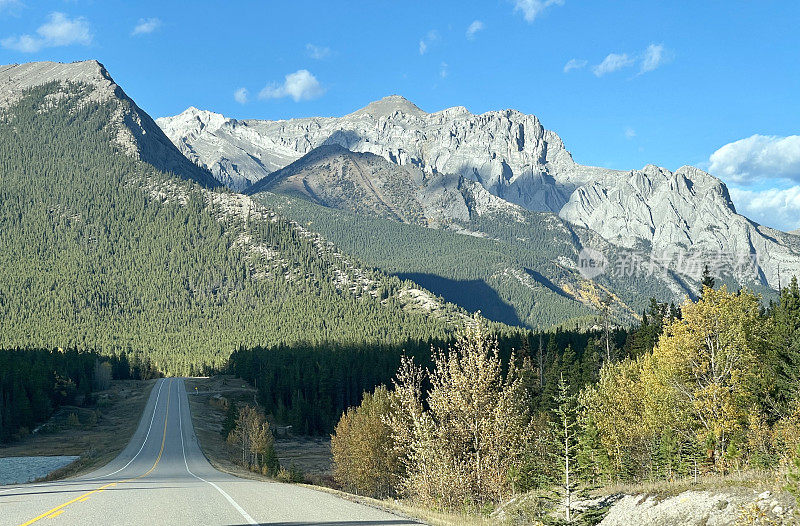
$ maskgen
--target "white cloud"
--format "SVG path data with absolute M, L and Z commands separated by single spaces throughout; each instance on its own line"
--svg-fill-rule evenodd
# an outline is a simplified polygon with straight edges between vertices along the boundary
M 546 8 L 553 6 L 560 6 L 564 4 L 564 0 L 514 0 L 515 6 L 515 12 L 520 11 L 527 22 L 533 22 Z
M 136 35 L 147 34 L 152 33 L 162 26 L 162 21 L 158 18 L 146 18 L 148 19 L 141 18 L 136 25 L 132 31 L 132 35 Z
M 715 151 L 710 157 L 709 171 L 720 178 L 737 183 L 751 183 L 769 179 L 788 179 L 800 182 L 800 136 L 796 135 L 784 137 L 756 135 L 727 144 Z
M 474 20 L 468 27 L 466 31 L 466 38 L 470 40 L 474 40 L 477 33 L 483 30 L 485 26 L 483 22 L 479 20 Z
M 566 73 L 570 72 L 570 71 L 584 68 L 588 64 L 588 60 L 578 59 L 573 58 L 568 61 L 563 68 L 563 72 Z
M 306 50 L 309 57 L 317 60 L 321 60 L 328 57 L 331 53 L 331 49 L 329 47 L 319 46 L 315 45 L 309 42 L 306 46 Z
M 249 99 L 249 93 L 246 88 L 242 87 L 234 91 L 234 97 L 235 101 L 241 104 L 247 103 Z
M 44 48 L 66 46 L 74 44 L 87 45 L 91 44 L 93 37 L 87 19 L 80 17 L 71 19 L 61 12 L 52 12 L 48 17 L 46 22 L 37 29 L 37 36 L 26 34 L 16 37 L 9 37 L 0 41 L 0 45 L 4 48 L 29 53 L 37 52 Z
M 447 63 L 446 62 L 442 62 L 440 66 L 439 74 L 442 79 L 446 78 L 448 76 L 449 72 L 449 67 Z
M 18 8 L 23 7 L 23 3 L 18 0 L 0 0 L 0 14 L 7 10 L 10 11 L 15 10 Z
M 438 31 L 434 30 L 430 30 L 419 42 L 419 54 L 424 55 L 427 51 L 430 46 L 435 42 L 439 40 L 439 35 Z
M 626 53 L 619 54 L 611 53 L 605 57 L 605 58 L 601 63 L 594 66 L 592 68 L 593 73 L 598 77 L 611 73 L 630 66 L 634 63 L 634 59 L 632 58 Z
M 290 97 L 296 102 L 315 99 L 320 97 L 324 94 L 325 90 L 316 78 L 307 70 L 303 69 L 287 75 L 286 74 L 284 83 L 279 85 L 270 85 L 263 88 L 259 94 L 259 99 L 266 99 Z
M 636 131 L 631 127 L 626 127 L 624 131 L 624 136 L 628 139 L 632 139 L 636 137 Z
M 800 185 L 784 189 L 769 189 L 761 191 L 748 190 L 730 187 L 730 193 L 738 212 L 761 224 L 788 231 L 800 228 Z
M 0 40 L 0 45 L 4 48 L 26 53 L 31 53 L 39 51 L 44 45 L 43 41 L 30 35 L 23 35 L 19 37 L 10 37 Z
M 643 54 L 640 67 L 640 73 L 646 73 L 654 70 L 669 60 L 669 55 L 663 44 L 650 44 Z
M 592 67 L 592 71 L 598 77 L 627 68 L 639 61 L 639 75 L 652 71 L 671 60 L 673 55 L 663 44 L 651 44 L 640 54 L 616 53 L 612 53 L 606 56 L 602 62 Z M 585 66 L 586 62 L 572 59 L 564 67 L 565 73 L 573 69 L 578 69 Z

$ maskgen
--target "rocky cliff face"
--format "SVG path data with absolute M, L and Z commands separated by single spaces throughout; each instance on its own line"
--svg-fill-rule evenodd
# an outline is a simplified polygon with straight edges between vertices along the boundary
M 654 259 L 663 259 L 678 264 L 681 259 L 691 259 L 695 267 L 685 274 L 695 275 L 702 265 L 735 268 L 734 276 L 742 283 L 760 282 L 776 288 L 780 271 L 784 276 L 800 274 L 800 255 L 796 241 L 789 235 L 754 223 L 737 213 L 725 185 L 718 179 L 694 167 L 684 166 L 673 172 L 649 164 L 641 171 L 636 170 L 623 174 L 610 174 L 577 188 L 559 214 L 564 220 L 595 231 L 616 245 L 631 248 L 640 247 L 650 253 Z
M 73 83 L 82 84 L 91 87 L 85 96 L 87 101 L 102 103 L 110 102 L 116 105 L 111 125 L 115 128 L 117 146 L 127 154 L 150 164 L 163 171 L 172 173 L 210 187 L 220 185 L 207 170 L 187 160 L 165 135 L 149 115 L 138 107 L 113 80 L 101 63 L 92 60 L 72 63 L 38 62 L 22 64 L 0 65 L 0 109 L 12 105 L 26 89 L 55 82 L 60 84 Z M 54 91 L 48 97 L 55 105 L 59 99 L 58 92 Z
M 318 146 L 336 144 L 354 152 L 371 153 L 397 165 L 419 168 L 426 176 L 457 175 L 478 182 L 493 194 L 531 210 L 558 212 L 578 185 L 590 179 L 595 170 L 577 165 L 556 134 L 544 129 L 536 117 L 508 109 L 475 116 L 462 107 L 451 108 L 437 113 L 426 113 L 402 97 L 390 96 L 341 118 L 312 118 L 283 121 L 232 120 L 213 113 L 190 108 L 178 116 L 158 119 L 158 123 L 170 138 L 190 159 L 208 168 L 233 189 L 241 190 L 273 171 L 288 165 Z
M 372 155 L 401 170 L 381 167 L 384 179 L 413 198 L 413 209 L 397 215 L 402 221 L 418 222 L 420 212 L 429 226 L 437 226 L 481 211 L 470 207 L 490 202 L 508 211 L 516 205 L 532 211 L 554 212 L 573 224 L 593 230 L 617 246 L 641 251 L 643 258 L 661 263 L 669 259 L 675 272 L 695 281 L 702 270 L 702 263 L 728 269 L 737 264 L 733 276 L 739 283 L 756 283 L 778 288 L 778 275 L 800 274 L 800 249 L 796 237 L 762 227 L 737 214 L 724 182 L 694 167 L 683 167 L 674 172 L 654 166 L 627 172 L 577 165 L 556 133 L 545 129 L 536 117 L 511 110 L 494 111 L 476 116 L 460 106 L 428 114 L 400 96 L 389 96 L 341 118 L 313 118 L 278 121 L 238 121 L 192 108 L 177 116 L 156 120 L 177 147 L 196 163 L 209 168 L 219 180 L 235 190 L 244 190 L 269 174 L 295 162 L 308 164 L 302 157 L 320 146 L 337 145 L 348 151 Z M 312 164 L 318 196 L 341 182 L 342 166 Z M 338 179 L 319 174 L 327 169 L 339 170 Z M 450 199 L 459 192 L 465 196 L 464 207 Z M 447 201 L 449 208 L 435 212 L 433 205 Z M 294 182 L 310 179 L 294 174 Z M 483 197 L 477 201 L 470 200 L 469 194 Z M 688 257 L 694 261 L 689 266 L 682 262 Z M 392 204 L 380 208 L 383 216 Z M 351 201 L 346 207 L 357 209 Z M 294 172 L 302 171 L 295 163 Z

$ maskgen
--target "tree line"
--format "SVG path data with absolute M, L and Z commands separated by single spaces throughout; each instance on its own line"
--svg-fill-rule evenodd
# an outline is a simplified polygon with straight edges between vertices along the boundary
M 337 342 L 284 345 L 236 350 L 230 357 L 225 371 L 247 380 L 257 388 L 260 405 L 281 425 L 291 425 L 296 434 L 326 434 L 331 432 L 343 411 L 359 404 L 365 392 L 371 392 L 376 386 L 390 383 L 403 357 L 409 357 L 425 367 L 432 365 L 432 349 L 446 346 L 454 341 L 452 336 L 445 338 L 415 339 L 396 344 L 348 344 Z M 597 331 L 576 331 L 532 332 L 490 323 L 487 329 L 497 336 L 499 352 L 505 363 L 516 349 L 539 366 L 543 388 L 534 394 L 536 407 L 550 408 L 559 372 L 565 371 L 575 389 L 592 382 L 598 377 L 605 349 L 603 332 Z M 615 355 L 625 352 L 623 345 L 627 336 L 626 329 L 616 328 L 609 333 L 609 341 Z
M 62 405 L 92 405 L 92 392 L 108 388 L 112 379 L 145 379 L 158 375 L 147 361 L 141 362 L 135 356 L 132 360 L 125 356 L 102 356 L 95 352 L 86 352 L 75 350 L 7 349 L 0 352 L 0 442 L 7 442 L 29 433 L 35 429 L 36 425 L 45 421 Z
M 670 480 L 752 469 L 775 470 L 800 463 L 800 292 L 796 279 L 766 309 L 750 291 L 704 286 L 699 299 L 674 306 L 653 302 L 640 325 L 625 335 L 621 345 L 604 355 L 603 334 L 591 336 L 581 354 L 596 354 L 599 367 L 580 372 L 587 361 L 570 359 L 572 343 L 554 355 L 561 364 L 542 374 L 538 360 L 524 347 L 506 358 L 500 351 L 499 338 L 478 326 L 467 327 L 453 345 L 436 350 L 431 365 L 424 366 L 404 356 L 393 380 L 365 395 L 361 404 L 344 411 L 332 436 L 336 480 L 349 491 L 376 496 L 408 496 L 433 507 L 481 509 L 528 490 L 551 492 L 565 503 L 567 521 L 572 511 L 569 504 L 576 493 L 610 483 Z

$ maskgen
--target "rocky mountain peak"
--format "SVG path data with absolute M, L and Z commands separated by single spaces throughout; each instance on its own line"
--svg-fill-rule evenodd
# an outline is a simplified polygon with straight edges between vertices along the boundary
M 205 110 L 200 110 L 192 105 L 177 116 L 168 119 L 162 118 L 156 119 L 156 123 L 169 135 L 178 129 L 185 133 L 198 134 L 204 130 L 210 132 L 214 132 L 218 130 L 227 123 L 236 121 L 227 118 L 221 114 Z
M 379 100 L 373 102 L 361 109 L 348 115 L 348 117 L 360 117 L 368 115 L 375 119 L 385 118 L 398 112 L 402 114 L 411 115 L 417 117 L 421 117 L 428 114 L 404 97 L 396 95 L 390 95 Z
M 9 105 L 16 101 L 24 90 L 52 82 L 71 82 L 88 84 L 95 87 L 90 99 L 97 101 L 107 100 L 112 97 L 123 95 L 121 90 L 113 81 L 104 66 L 96 60 L 88 60 L 79 62 L 66 63 L 50 62 L 37 62 L 18 64 L 0 65 L 0 108 Z
M 569 223 L 590 229 L 614 244 L 629 249 L 651 251 L 654 258 L 681 250 L 712 251 L 733 254 L 759 254 L 765 264 L 758 281 L 771 285 L 776 282 L 771 259 L 800 270 L 800 260 L 783 241 L 794 236 L 772 234 L 737 214 L 724 182 L 696 167 L 684 166 L 674 172 L 651 164 L 638 170 L 622 171 L 576 164 L 557 133 L 546 129 L 536 116 L 509 109 L 474 114 L 459 106 L 428 114 L 403 97 L 393 94 L 341 118 L 322 117 L 276 121 L 247 120 L 215 131 L 213 126 L 199 127 L 196 121 L 186 122 L 183 114 L 158 121 L 169 137 L 190 159 L 212 170 L 219 180 L 234 190 L 244 190 L 257 181 L 293 163 L 322 145 L 336 145 L 358 154 L 372 154 L 401 169 L 389 176 L 390 169 L 372 160 L 342 156 L 334 163 L 318 163 L 315 156 L 330 153 L 322 150 L 292 168 L 292 181 L 305 181 L 328 199 L 351 209 L 358 204 L 328 192 L 331 186 L 354 183 L 374 199 L 373 213 L 390 214 L 379 202 L 382 190 L 376 192 L 356 176 L 360 169 L 374 183 L 395 184 L 404 177 L 411 177 L 415 202 L 428 224 L 442 224 L 452 218 L 481 213 L 474 205 L 459 199 L 454 193 L 468 190 L 473 196 L 490 195 L 500 201 L 536 212 L 553 212 Z M 314 170 L 334 170 L 334 166 L 348 170 L 347 183 L 338 176 L 322 176 Z M 395 216 L 406 217 L 389 207 Z

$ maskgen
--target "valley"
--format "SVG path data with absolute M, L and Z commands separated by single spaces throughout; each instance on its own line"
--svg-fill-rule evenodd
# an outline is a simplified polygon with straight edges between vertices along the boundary
M 429 112 L 395 94 L 339 117 L 316 116 L 284 120 L 235 119 L 197 108 L 154 120 L 117 84 L 103 64 L 93 60 L 70 63 L 38 62 L 0 66 L 0 456 L 75 454 L 82 458 L 37 486 L 18 484 L 0 490 L 0 523 L 29 524 L 47 519 L 69 523 L 102 522 L 111 506 L 119 523 L 409 524 L 418 519 L 435 524 L 621 524 L 651 520 L 670 526 L 688 516 L 710 523 L 790 524 L 796 519 L 800 454 L 800 237 L 758 224 L 737 212 L 725 182 L 693 166 L 622 171 L 577 164 L 560 137 L 535 117 L 510 108 L 475 114 L 460 106 Z M 263 97 L 283 93 L 275 86 Z

